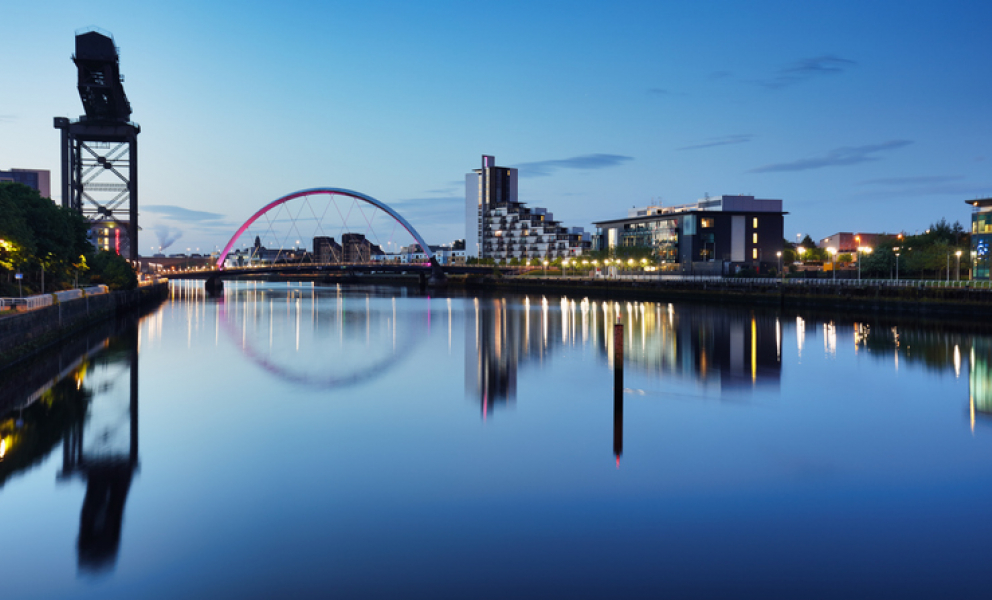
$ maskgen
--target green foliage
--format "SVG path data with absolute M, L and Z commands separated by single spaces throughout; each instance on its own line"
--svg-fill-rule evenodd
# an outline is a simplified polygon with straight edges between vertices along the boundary
M 0 247 L 0 272 L 3 276 L 2 285 L 8 289 L 11 272 L 24 272 L 25 293 L 40 290 L 43 269 L 46 290 L 61 289 L 70 285 L 83 258 L 93 250 L 87 239 L 88 226 L 85 220 L 76 212 L 56 206 L 50 199 L 42 198 L 38 192 L 24 185 L 13 183 L 0 183 L 0 237 L 4 242 Z
M 848 253 L 837 254 L 836 262 L 841 263 L 850 263 L 854 262 L 854 258 L 852 254 Z
M 120 290 L 131 290 L 137 287 L 137 277 L 131 265 L 121 256 L 113 252 L 105 251 L 99 251 L 93 257 L 91 266 L 92 270 L 90 279 L 94 283 L 100 283 L 108 285 L 111 289 Z

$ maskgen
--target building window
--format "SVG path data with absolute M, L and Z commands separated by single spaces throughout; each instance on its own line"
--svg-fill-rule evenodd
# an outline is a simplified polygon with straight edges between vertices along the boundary
M 756 248 L 755 247 L 752 251 L 752 258 L 753 260 L 757 260 L 758 258 L 758 249 Z
M 757 244 L 758 242 L 758 236 L 757 232 L 756 232 L 752 234 L 752 243 Z
M 714 219 L 712 218 L 705 218 L 701 219 L 701 227 L 704 228 L 712 228 L 714 225 Z

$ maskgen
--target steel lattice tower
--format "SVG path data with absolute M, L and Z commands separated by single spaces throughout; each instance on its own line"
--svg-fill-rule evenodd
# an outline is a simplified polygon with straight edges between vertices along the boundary
M 100 247 L 114 250 L 132 260 L 138 259 L 138 159 L 137 136 L 140 132 L 140 126 L 130 121 L 131 108 L 123 88 L 123 77 L 120 73 L 118 49 L 111 36 L 95 31 L 76 34 L 73 59 L 78 71 L 77 87 L 86 114 L 74 121 L 64 117 L 54 118 L 54 127 L 61 130 L 62 204 L 79 212 L 90 221 Z

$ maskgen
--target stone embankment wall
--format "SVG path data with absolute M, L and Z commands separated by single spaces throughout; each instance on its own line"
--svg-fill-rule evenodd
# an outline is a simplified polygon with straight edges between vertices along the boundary
M 729 281 L 627 281 L 607 280 L 508 278 L 496 279 L 488 278 L 467 278 L 456 284 L 467 288 L 537 293 L 585 294 L 608 298 L 665 301 L 703 301 L 713 303 L 733 303 L 866 311 L 880 310 L 933 315 L 992 314 L 992 290 L 963 287 L 934 287 L 847 283 L 841 284 L 808 282 L 803 284 Z
M 34 353 L 90 325 L 127 311 L 134 310 L 145 304 L 166 298 L 168 294 L 168 283 L 163 282 L 128 291 L 117 291 L 106 294 L 96 295 L 59 303 L 43 308 L 0 318 L 0 368 L 8 365 Z

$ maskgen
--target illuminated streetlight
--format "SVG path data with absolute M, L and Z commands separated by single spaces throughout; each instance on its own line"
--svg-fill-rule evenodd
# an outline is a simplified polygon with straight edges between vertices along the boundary
M 777 250 L 776 255 L 778 258 L 780 279 L 784 277 L 782 271 L 783 271 L 782 260 L 782 252 Z
M 958 250 L 955 252 L 956 258 L 956 280 L 960 282 L 960 258 L 962 254 L 962 250 Z
M 869 254 L 873 251 L 871 247 L 860 247 L 860 245 L 857 249 L 858 269 L 858 281 L 861 282 L 861 270 L 862 254 Z

